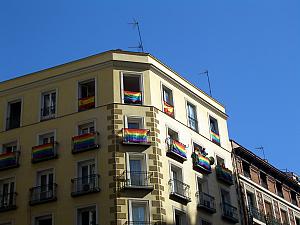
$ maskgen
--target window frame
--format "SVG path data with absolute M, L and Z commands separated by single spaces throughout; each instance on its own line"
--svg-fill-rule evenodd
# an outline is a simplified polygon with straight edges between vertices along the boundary
M 46 131 L 44 131 L 36 134 L 36 146 L 41 145 L 40 142 L 41 135 L 42 136 L 46 135 L 52 133 L 53 133 L 54 137 L 54 143 L 58 141 L 57 140 L 56 129 L 52 130 Z
M 44 217 L 51 216 L 52 221 L 52 225 L 54 225 L 54 213 L 43 213 L 45 214 L 35 215 L 32 217 L 32 224 L 34 225 L 38 225 L 36 219 Z
M 132 119 L 133 120 L 140 120 L 139 122 L 141 127 L 138 129 L 145 129 L 145 118 L 141 116 L 131 115 L 125 115 L 124 118 L 124 128 L 128 128 L 128 120 Z
M 198 112 L 196 104 L 191 103 L 190 101 L 186 100 L 186 113 L 187 123 L 188 127 L 197 133 L 199 133 L 199 127 L 198 116 Z M 194 119 L 195 125 L 195 129 L 193 129 L 190 122 L 189 109 L 189 104 L 194 110 L 195 118 L 192 118 L 193 121 Z
M 175 105 L 174 92 L 173 88 L 163 82 L 161 82 L 160 85 L 161 91 L 160 89 L 161 93 L 161 101 L 162 111 L 165 115 L 164 110 L 164 86 L 167 90 L 168 88 L 172 93 L 172 100 L 173 106 L 172 104 L 173 108 L 173 116 L 174 114 L 173 118 L 176 118 L 176 110 Z
M 81 209 L 82 210 L 89 208 L 95 207 L 96 217 L 96 224 L 100 224 L 97 222 L 99 221 L 98 208 L 97 204 L 95 203 L 93 204 L 92 204 L 81 206 L 75 208 L 75 219 L 76 223 L 74 224 L 79 225 L 81 225 L 79 220 L 78 219 L 78 213 Z
M 132 204 L 142 204 L 140 205 L 144 204 L 145 206 L 145 210 L 146 214 L 145 216 L 148 220 L 145 221 L 151 223 L 151 211 L 149 203 L 149 200 L 130 199 L 128 199 L 128 215 L 129 221 L 133 221 L 132 209 L 132 207 L 133 209 Z
M 44 90 L 40 91 L 39 109 L 39 113 L 38 114 L 39 118 L 38 121 L 41 122 L 49 119 L 43 119 L 42 112 L 42 111 L 44 104 L 44 94 L 54 93 L 54 91 L 56 95 L 55 98 L 55 109 L 54 118 L 57 118 L 58 106 L 58 88 L 53 88 L 55 89 Z
M 179 216 L 183 216 L 184 221 L 180 221 L 182 222 L 182 225 L 185 224 L 183 225 L 188 225 L 189 223 L 188 219 L 187 218 L 187 212 L 185 210 L 181 209 L 178 208 L 173 206 L 173 211 L 172 209 L 173 213 L 173 223 L 176 224 L 176 212 L 177 212 L 181 215 Z
M 124 79 L 123 81 L 124 76 L 135 76 L 139 77 L 140 92 L 143 94 L 141 94 L 142 98 L 141 105 L 144 105 L 145 101 L 144 102 L 145 94 L 144 96 L 145 92 L 144 78 L 144 74 L 143 72 L 127 71 L 120 71 L 120 91 L 121 103 L 123 104 L 127 104 L 124 101 Z M 131 104 L 134 105 L 140 105 L 138 104 Z
M 9 130 L 11 129 L 6 129 L 8 124 L 7 123 L 7 119 L 9 118 L 10 114 L 10 104 L 16 103 L 17 102 L 21 102 L 20 120 L 20 126 L 18 127 L 22 127 L 23 123 L 22 124 L 23 118 L 23 101 L 24 101 L 23 97 L 19 97 L 19 98 L 8 99 L 6 102 L 5 114 L 3 126 L 5 127 L 3 127 L 4 129 L 2 130 L 7 131 L 5 130 Z

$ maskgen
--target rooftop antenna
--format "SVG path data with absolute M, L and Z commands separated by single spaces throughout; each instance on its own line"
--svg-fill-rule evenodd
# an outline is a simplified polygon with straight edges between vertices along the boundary
M 142 52 L 144 52 L 144 49 L 141 35 L 139 23 L 135 18 L 133 18 L 133 22 L 127 24 L 133 25 L 133 28 L 137 28 L 139 37 L 139 43 L 137 47 L 130 47 L 128 48 L 133 48 L 138 49 Z
M 263 155 L 263 159 L 266 160 L 264 148 L 263 146 L 259 146 L 261 147 L 257 147 L 254 149 L 261 150 L 262 150 Z
M 211 98 L 212 96 L 212 94 L 210 81 L 209 74 L 208 70 L 204 70 L 206 71 L 200 73 L 200 75 L 205 74 L 207 76 L 209 87 L 209 91 Z

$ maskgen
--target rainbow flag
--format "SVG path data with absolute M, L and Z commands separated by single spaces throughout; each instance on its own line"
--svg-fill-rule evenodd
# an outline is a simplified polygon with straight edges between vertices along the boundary
M 233 179 L 232 172 L 228 169 L 219 165 L 217 167 L 216 165 L 216 170 L 217 176 L 218 178 L 229 183 L 233 183 Z
M 89 148 L 95 146 L 95 134 L 93 133 L 86 133 L 81 135 L 72 137 L 73 145 L 73 150 L 81 150 Z
M 181 143 L 175 140 L 173 140 L 171 151 L 180 156 L 183 158 L 187 158 L 186 151 L 186 147 Z
M 11 166 L 18 164 L 17 163 L 16 153 L 14 152 L 10 152 L 6 153 L 0 154 L 0 168 L 3 168 Z
M 220 139 L 219 135 L 214 132 L 211 130 L 210 132 L 211 134 L 211 138 L 214 143 L 219 144 L 220 144 Z
M 54 143 L 46 143 L 48 144 L 43 144 L 38 146 L 32 147 L 32 158 L 34 161 L 37 160 L 43 159 L 55 156 L 54 149 Z
M 174 117 L 174 107 L 170 105 L 166 102 L 164 100 L 164 113 L 165 113 L 170 116 L 173 117 Z
M 124 102 L 127 103 L 131 103 L 140 104 L 142 101 L 142 92 L 141 92 L 125 91 L 124 89 Z
M 211 172 L 212 168 L 211 170 L 211 167 L 209 159 L 205 157 L 200 154 L 199 153 L 195 161 L 194 166 L 199 167 L 202 169 L 203 169 L 208 172 Z
M 125 143 L 148 143 L 148 135 L 147 135 L 149 131 L 145 129 L 134 129 L 124 128 L 124 132 L 123 141 Z
M 92 96 L 88 97 L 79 99 L 78 106 L 79 106 L 79 110 L 84 110 L 92 108 L 96 107 L 95 106 L 95 96 Z

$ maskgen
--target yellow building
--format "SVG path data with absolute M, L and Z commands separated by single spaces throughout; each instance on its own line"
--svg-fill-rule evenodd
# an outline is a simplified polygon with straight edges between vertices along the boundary
M 179 225 L 214 225 L 239 223 L 239 213 L 237 199 L 232 174 L 231 149 L 227 127 L 227 116 L 223 106 L 187 81 L 165 65 L 149 54 L 113 50 L 0 83 L 0 174 L 0 225 L 96 225 L 111 225 L 115 224 L 140 225 L 156 224 Z

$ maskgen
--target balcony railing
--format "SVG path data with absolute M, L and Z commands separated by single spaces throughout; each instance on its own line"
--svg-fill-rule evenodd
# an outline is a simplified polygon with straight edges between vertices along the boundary
M 41 109 L 41 120 L 47 120 L 55 118 L 56 114 L 56 107 L 55 105 L 53 106 L 45 107 Z
M 203 192 L 197 192 L 196 195 L 198 202 L 198 208 L 201 208 L 206 210 L 210 213 L 214 213 L 216 212 L 215 199 L 214 197 L 210 195 Z
M 248 208 L 249 216 L 251 217 L 265 223 L 266 221 L 265 214 L 258 209 L 254 207 L 250 207 Z
M 74 196 L 82 195 L 85 194 L 98 192 L 100 191 L 99 180 L 100 180 L 100 176 L 97 174 L 92 174 L 92 175 L 81 177 L 75 178 L 71 180 L 72 184 L 72 191 L 71 195 Z
M 0 195 L 0 212 L 6 211 L 14 209 L 16 209 L 16 197 L 17 193 L 13 192 L 14 193 L 8 193 Z
M 168 149 L 167 154 L 168 156 L 177 160 L 181 162 L 187 160 L 187 155 L 186 146 L 180 142 L 176 140 L 169 139 L 165 140 L 167 141 Z
M 16 151 L 12 152 L 2 153 L 0 155 L 0 170 L 6 170 L 4 169 L 14 168 L 19 166 L 19 157 L 20 151 Z
M 170 198 L 171 198 L 178 201 L 182 201 L 185 203 L 187 203 L 191 201 L 190 194 L 190 186 L 186 184 L 179 180 L 173 179 L 172 178 L 169 182 L 170 194 Z
M 227 203 L 221 203 L 222 213 L 222 217 L 227 220 L 233 223 L 237 223 L 238 221 L 238 217 L 237 208 Z
M 49 143 L 36 146 L 32 147 L 32 163 L 35 163 L 52 159 L 57 158 L 57 142 L 53 142 L 55 143 Z
M 9 117 L 6 119 L 6 130 L 8 130 L 20 127 L 20 115 L 19 118 L 15 118 Z
M 149 145 L 151 144 L 149 134 L 149 130 L 147 129 L 136 129 L 128 128 L 124 128 L 122 129 L 123 137 L 123 144 L 132 144 L 145 145 Z
M 148 221 L 128 221 L 127 220 L 126 225 L 152 225 L 152 223 Z
M 124 103 L 129 104 L 142 104 L 142 92 L 132 91 L 128 91 L 124 90 L 123 92 L 124 96 Z
M 99 148 L 98 139 L 98 132 L 94 132 L 92 133 L 88 133 L 72 137 L 72 153 L 75 153 L 82 152 Z
M 121 188 L 128 189 L 140 189 L 153 190 L 154 186 L 150 183 L 151 174 L 147 172 L 141 171 L 124 171 L 121 178 L 122 184 Z
M 233 176 L 232 171 L 231 171 L 223 166 L 219 165 L 218 165 L 215 167 L 216 171 L 216 175 L 218 179 L 218 180 L 222 181 L 227 184 L 229 185 L 233 185 Z
M 87 110 L 90 109 L 95 108 L 95 96 L 91 96 L 87 97 L 78 99 L 78 110 L 81 111 Z
M 57 188 L 57 184 L 53 183 L 54 184 L 50 184 L 41 186 L 34 187 L 30 189 L 30 205 L 40 204 L 43 203 L 57 200 L 57 194 L 56 192 Z

